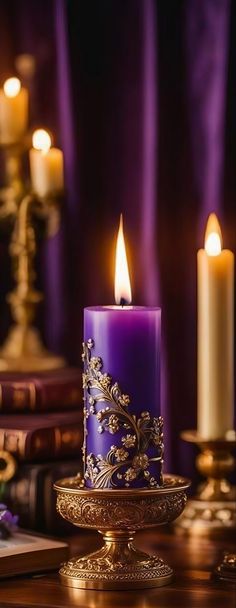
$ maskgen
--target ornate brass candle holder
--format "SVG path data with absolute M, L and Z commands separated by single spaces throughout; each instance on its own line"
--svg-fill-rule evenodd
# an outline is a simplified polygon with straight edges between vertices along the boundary
M 232 453 L 236 446 L 236 434 L 233 430 L 224 438 L 216 440 L 207 440 L 200 437 L 197 431 L 184 431 L 180 436 L 186 441 L 198 445 L 201 451 L 196 460 L 196 464 L 198 471 L 208 479 L 198 488 L 196 497 L 188 501 L 188 504 L 183 514 L 175 523 L 175 527 L 177 531 L 185 532 L 191 535 L 195 534 L 212 536 L 221 534 L 224 536 L 227 531 L 231 534 L 236 532 L 236 487 L 231 485 L 227 477 L 234 471 L 235 465 L 235 460 Z
M 224 555 L 223 559 L 220 564 L 216 567 L 213 573 L 213 579 L 220 581 L 229 583 L 233 583 L 235 586 L 236 580 L 236 553 L 225 552 Z
M 61 583 L 70 587 L 90 589 L 134 589 L 167 585 L 172 579 L 173 571 L 160 557 L 139 551 L 133 544 L 134 534 L 140 529 L 164 524 L 172 521 L 182 513 L 186 503 L 186 490 L 190 484 L 188 480 L 175 476 L 166 475 L 164 479 L 164 486 L 154 489 L 120 489 L 116 490 L 104 488 L 100 490 L 88 489 L 84 487 L 81 477 L 60 480 L 54 486 L 57 493 L 57 509 L 61 516 L 76 526 L 98 530 L 103 535 L 104 545 L 100 550 L 79 558 L 73 558 L 63 565 L 60 570 Z
M 35 277 L 34 264 L 34 259 L 36 251 L 36 233 L 34 223 L 34 218 L 40 218 L 44 220 L 47 226 L 47 232 L 50 237 L 57 231 L 59 220 L 59 204 L 61 193 L 53 193 L 48 197 L 41 198 L 27 191 L 22 175 L 22 158 L 27 147 L 24 143 L 6 146 L 1 146 L 4 157 L 5 174 L 6 186 L 0 189 L 0 221 L 9 222 L 13 227 L 9 250 L 13 263 L 13 268 L 16 287 L 7 297 L 14 322 L 10 329 L 8 336 L 0 352 L 0 371 L 14 371 L 27 372 L 49 370 L 59 368 L 65 365 L 64 359 L 50 353 L 44 348 L 38 331 L 33 325 L 36 307 L 43 297 L 42 293 L 36 290 L 34 286 Z

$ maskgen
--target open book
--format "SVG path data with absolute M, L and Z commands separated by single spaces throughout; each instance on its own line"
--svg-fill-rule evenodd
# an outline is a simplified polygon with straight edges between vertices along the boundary
M 58 568 L 61 562 L 68 558 L 69 549 L 67 544 L 63 542 L 54 540 L 40 536 L 36 536 L 20 531 L 7 539 L 0 539 L 0 578 L 10 577 L 16 575 L 38 572 L 42 572 Z

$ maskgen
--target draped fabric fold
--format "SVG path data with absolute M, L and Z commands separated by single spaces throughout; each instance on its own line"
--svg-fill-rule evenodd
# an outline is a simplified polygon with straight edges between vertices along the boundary
M 194 185 L 199 203 L 202 209 L 201 218 L 201 232 L 207 215 L 213 210 L 220 212 L 222 196 L 224 161 L 225 115 L 229 56 L 230 0 L 224 0 L 214 3 L 210 0 L 193 0 L 186 5 L 186 47 L 188 90 L 188 112 L 192 144 L 191 149 L 193 159 L 194 175 Z

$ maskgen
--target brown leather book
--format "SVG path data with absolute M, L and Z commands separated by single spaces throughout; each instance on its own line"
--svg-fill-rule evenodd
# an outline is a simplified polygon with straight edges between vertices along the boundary
M 82 401 L 82 391 L 81 370 L 76 368 L 67 368 L 48 372 L 22 374 L 18 373 L 0 373 L 0 414 L 5 413 L 38 412 L 56 410 L 62 410 L 68 407 L 77 407 Z
M 83 438 L 83 418 L 82 409 L 77 411 L 69 410 L 65 412 L 43 415 L 22 415 L 0 416 L 0 450 L 5 450 L 10 452 L 20 461 L 45 461 L 51 459 L 58 459 L 62 457 L 79 456 Z
M 76 476 L 78 472 L 82 470 L 81 454 L 79 458 L 74 460 L 36 464 L 24 464 L 20 466 L 14 478 L 5 485 L 1 501 L 6 503 L 13 512 L 19 515 L 19 525 L 24 528 L 42 532 L 52 533 L 67 532 L 74 531 L 74 527 L 63 519 L 56 511 L 56 493 L 53 489 L 53 483 L 64 477 Z

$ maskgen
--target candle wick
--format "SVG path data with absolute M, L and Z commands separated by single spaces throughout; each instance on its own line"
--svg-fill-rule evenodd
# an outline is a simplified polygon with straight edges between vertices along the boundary
M 120 304 L 122 308 L 128 303 L 126 301 L 125 298 L 122 297 L 120 300 Z

